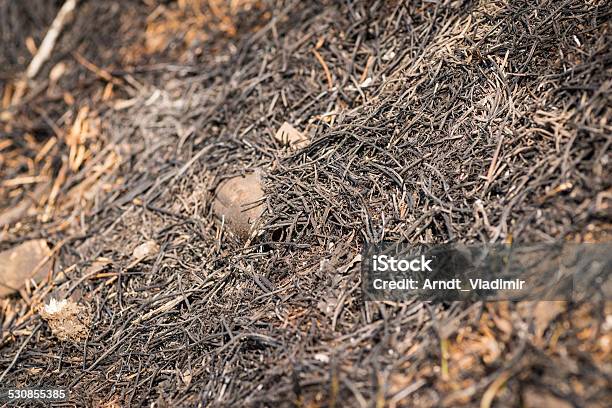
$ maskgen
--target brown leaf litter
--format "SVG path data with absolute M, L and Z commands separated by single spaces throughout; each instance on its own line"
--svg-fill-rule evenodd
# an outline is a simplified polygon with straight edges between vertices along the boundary
M 27 280 L 32 279 L 39 282 L 47 276 L 51 270 L 52 262 L 50 258 L 51 252 L 45 240 L 33 240 L 25 242 L 10 249 L 0 252 L 0 297 L 4 297 L 17 292 L 24 286 Z
M 305 147 L 309 144 L 309 139 L 289 123 L 285 121 L 278 130 L 275 135 L 275 139 L 283 146 L 287 146 L 294 150 L 296 150 Z

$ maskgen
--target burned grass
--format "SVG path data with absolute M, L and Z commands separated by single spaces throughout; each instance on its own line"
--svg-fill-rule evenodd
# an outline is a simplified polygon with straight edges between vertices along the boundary
M 518 242 L 564 240 L 583 242 L 610 240 L 610 6 L 605 2 L 395 2 L 335 4 L 303 2 L 181 2 L 170 5 L 82 2 L 58 44 L 58 50 L 19 102 L 14 104 L 15 81 L 4 82 L 2 160 L 2 216 L 28 199 L 27 208 L 4 223 L 2 250 L 31 238 L 46 238 L 56 254 L 52 279 L 23 289 L 21 297 L 2 300 L 0 381 L 31 386 L 43 384 L 70 387 L 76 404 L 165 405 L 434 406 L 555 405 L 604 406 L 610 398 L 610 304 L 598 298 L 543 308 L 537 304 L 364 303 L 361 298 L 359 267 L 361 246 L 385 239 L 413 242 Z M 214 217 L 214 190 L 225 178 L 261 170 L 266 201 L 258 232 L 242 240 Z M 51 297 L 86 304 L 92 321 L 88 337 L 78 344 L 58 340 L 36 311 Z M 286 148 L 274 135 L 286 121 L 311 142 L 296 150 Z M 100 18 L 114 21 L 107 35 L 89 28 Z M 97 48 L 77 46 L 86 37 L 101 39 Z M 63 63 L 66 71 L 54 85 L 50 73 Z M 141 258 L 133 253 L 144 244 L 157 248 Z

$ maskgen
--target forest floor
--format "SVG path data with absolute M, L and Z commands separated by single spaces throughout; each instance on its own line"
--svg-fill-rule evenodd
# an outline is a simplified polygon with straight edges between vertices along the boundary
M 79 406 L 413 406 L 607 407 L 611 398 L 612 303 L 600 297 L 576 301 L 542 302 L 364 302 L 361 295 L 360 255 L 364 245 L 385 240 L 415 243 L 609 242 L 612 230 L 612 179 L 610 175 L 612 56 L 612 5 L 607 1 L 391 1 L 363 2 L 234 0 L 137 1 L 133 0 L 79 1 L 65 21 L 48 57 L 37 70 L 27 71 L 63 2 L 0 0 L 0 252 L 39 241 L 49 249 L 38 269 L 46 272 L 0 301 L 0 383 L 23 387 L 52 386 L 70 388 L 72 402 Z M 261 181 L 263 200 L 257 224 L 245 234 L 215 215 L 215 190 L 230 177 L 254 173 Z M 286 121 L 307 141 L 289 148 L 274 136 Z M 54 321 L 51 298 L 66 306 L 66 321 Z

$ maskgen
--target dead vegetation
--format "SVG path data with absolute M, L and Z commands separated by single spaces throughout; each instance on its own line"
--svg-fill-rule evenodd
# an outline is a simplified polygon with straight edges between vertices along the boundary
M 23 386 L 50 385 L 69 387 L 76 405 L 261 406 L 560 406 L 606 406 L 610 398 L 611 304 L 600 297 L 562 304 L 466 303 L 363 303 L 360 296 L 359 253 L 364 243 L 386 239 L 412 242 L 609 241 L 612 189 L 610 174 L 611 7 L 606 1 L 439 1 L 383 2 L 143 1 L 80 1 L 46 62 L 31 81 L 22 77 L 62 4 L 0 0 L 1 32 L 5 39 L 0 56 L 0 251 L 38 238 L 50 243 L 54 272 L 45 280 L 29 280 L 19 294 L 0 302 L 0 381 Z M 256 229 L 233 228 L 214 205 L 222 184 L 258 172 L 261 177 L 265 202 L 240 201 L 260 214 Z M 53 301 L 69 308 L 69 316 L 58 320 L 45 308 Z

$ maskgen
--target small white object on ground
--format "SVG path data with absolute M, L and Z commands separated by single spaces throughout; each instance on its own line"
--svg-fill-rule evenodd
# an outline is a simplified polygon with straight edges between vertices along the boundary
M 58 300 L 52 297 L 49 302 L 39 309 L 40 316 L 47 322 L 52 332 L 60 341 L 68 341 L 76 343 L 85 340 L 88 334 L 91 319 L 87 310 L 84 306 L 79 305 L 70 299 L 66 299 Z

